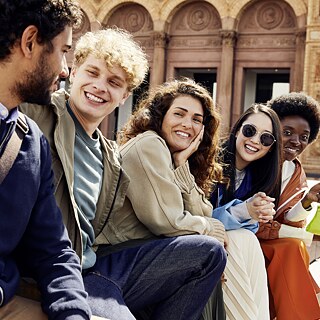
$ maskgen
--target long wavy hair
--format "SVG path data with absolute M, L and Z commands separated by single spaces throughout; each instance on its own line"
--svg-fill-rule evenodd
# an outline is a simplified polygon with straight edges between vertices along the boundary
M 273 134 L 277 142 L 275 142 L 265 156 L 250 163 L 249 165 L 252 175 L 252 187 L 249 193 L 243 197 L 242 201 L 252 196 L 256 193 L 261 191 L 274 198 L 277 200 L 280 195 L 281 185 L 282 159 L 282 134 L 280 121 L 276 113 L 271 109 L 265 105 L 261 104 L 254 104 L 245 111 L 234 125 L 228 139 L 224 142 L 222 154 L 224 163 L 226 164 L 224 168 L 224 176 L 230 180 L 223 195 L 222 204 L 224 204 L 234 199 L 235 187 L 236 165 L 236 139 L 237 134 L 245 120 L 252 114 L 262 113 L 268 116 L 272 123 Z
M 219 153 L 219 138 L 220 116 L 214 105 L 212 98 L 207 90 L 200 85 L 189 79 L 182 80 L 175 80 L 162 84 L 149 93 L 150 94 L 141 100 L 136 110 L 122 129 L 118 132 L 118 143 L 122 145 L 139 134 L 149 130 L 155 131 L 158 135 L 162 137 L 162 123 L 165 115 L 175 99 L 180 96 L 187 95 L 197 99 L 201 103 L 204 113 L 204 118 L 203 123 L 205 127 L 204 131 L 204 135 L 197 151 L 192 154 L 188 159 L 191 172 L 195 178 L 197 184 L 208 197 L 214 185 L 222 180 L 222 168 L 217 158 Z

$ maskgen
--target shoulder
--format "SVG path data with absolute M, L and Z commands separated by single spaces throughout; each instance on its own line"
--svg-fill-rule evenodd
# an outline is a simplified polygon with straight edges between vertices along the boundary
M 156 133 L 152 131 L 147 131 L 143 133 L 128 141 L 125 145 L 121 146 L 120 151 L 121 156 L 124 164 L 133 163 L 137 161 L 145 164 L 147 163 L 151 163 L 155 165 L 162 165 L 165 163 L 171 164 L 172 162 L 171 154 L 163 138 L 162 138 Z
M 152 131 L 147 131 L 138 135 L 134 138 L 130 139 L 127 143 L 120 147 L 120 151 L 122 155 L 129 151 L 132 147 L 136 147 L 140 150 L 151 150 L 155 151 L 160 149 L 169 151 L 169 150 L 164 139 L 159 136 L 156 132 Z

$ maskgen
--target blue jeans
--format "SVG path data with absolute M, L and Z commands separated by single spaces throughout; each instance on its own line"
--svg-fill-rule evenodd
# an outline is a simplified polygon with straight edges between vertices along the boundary
M 155 320 L 198 320 L 216 284 L 220 279 L 226 263 L 226 256 L 224 248 L 216 239 L 206 236 L 191 235 L 153 240 L 147 243 L 98 258 L 94 267 L 84 275 L 84 283 L 89 296 L 88 300 L 92 310 L 93 314 L 113 320 L 125 320 L 136 319 L 133 315 L 146 308 L 152 308 L 152 313 L 150 319 Z

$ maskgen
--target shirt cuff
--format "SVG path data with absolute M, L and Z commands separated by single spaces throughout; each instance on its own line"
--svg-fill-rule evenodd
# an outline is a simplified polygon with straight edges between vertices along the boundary
M 281 227 L 279 231 L 279 238 L 297 238 L 305 242 L 306 246 L 310 246 L 312 242 L 313 238 L 313 234 L 309 232 L 302 228 L 298 228 L 290 226 L 283 224 L 281 224 Z
M 314 212 L 315 205 L 314 207 L 313 205 L 311 210 L 307 210 L 302 206 L 302 202 L 300 201 L 293 207 L 287 212 L 285 216 L 286 220 L 294 222 L 299 222 L 297 221 L 305 220 L 308 216 Z
M 245 221 L 250 224 L 251 223 L 253 224 L 257 222 L 256 220 L 252 219 L 252 218 L 249 213 L 247 207 L 246 202 L 242 202 L 242 203 L 230 207 L 229 210 L 231 214 L 237 221 L 241 223 L 241 222 Z

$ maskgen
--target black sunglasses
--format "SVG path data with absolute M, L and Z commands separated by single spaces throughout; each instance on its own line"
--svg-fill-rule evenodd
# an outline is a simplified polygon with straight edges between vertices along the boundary
M 254 136 L 259 133 L 257 129 L 254 125 L 250 124 L 244 124 L 242 127 L 242 133 L 245 137 L 249 138 Z M 266 132 L 262 132 L 264 133 L 260 134 L 260 141 L 263 146 L 268 147 L 272 145 L 276 140 L 274 136 L 270 133 Z

